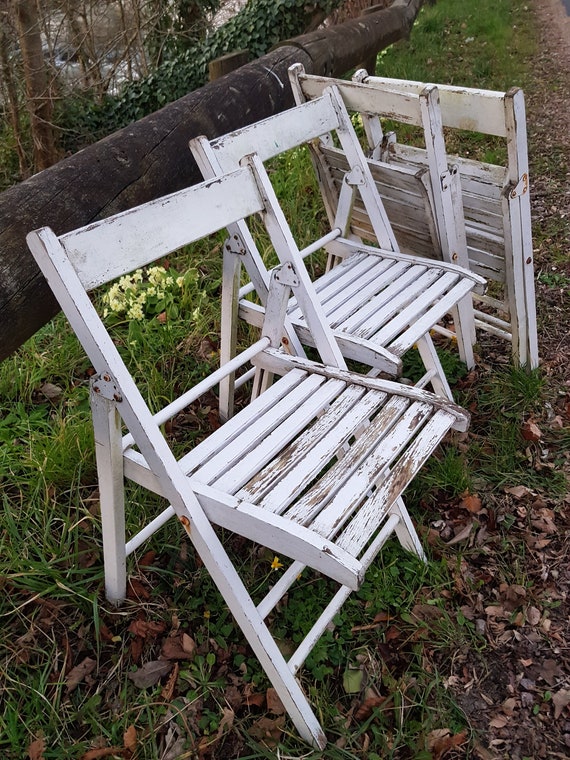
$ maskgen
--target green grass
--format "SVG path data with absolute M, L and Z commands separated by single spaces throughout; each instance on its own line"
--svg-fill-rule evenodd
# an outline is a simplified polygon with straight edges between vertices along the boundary
M 248 707 L 245 695 L 266 694 L 267 680 L 242 639 L 211 580 L 176 525 L 168 525 L 129 561 L 132 596 L 119 611 L 107 606 L 102 590 L 102 555 L 96 478 L 88 405 L 90 364 L 61 315 L 0 366 L 0 703 L 0 754 L 8 760 L 24 757 L 32 740 L 45 738 L 44 760 L 76 759 L 93 746 L 122 746 L 124 731 L 137 727 L 136 760 L 158 760 L 178 740 L 181 757 L 198 757 L 209 743 L 214 758 L 275 758 L 277 749 L 263 744 L 264 718 L 275 724 L 262 699 Z M 479 580 L 461 577 L 462 545 L 449 547 L 437 540 L 429 547 L 430 561 L 424 566 L 390 543 L 372 567 L 360 591 L 352 596 L 312 653 L 300 675 L 331 741 L 324 753 L 309 750 L 286 721 L 280 735 L 280 755 L 332 760 L 392 758 L 430 759 L 430 732 L 447 728 L 454 734 L 466 733 L 465 757 L 476 737 L 446 682 L 458 652 L 484 650 L 485 640 L 460 611 L 471 593 L 481 593 Z M 507 368 L 480 370 L 476 383 L 469 383 L 449 346 L 441 354 L 459 400 L 474 412 L 470 437 L 446 443 L 410 489 L 408 501 L 426 536 L 468 492 L 490 497 L 504 487 L 523 484 L 549 496 L 563 492 L 565 484 L 556 470 L 541 468 L 541 446 L 523 439 L 520 426 L 529 418 L 540 417 L 545 392 L 543 377 Z M 504 0 L 467 4 L 458 0 L 442 0 L 423 8 L 409 40 L 393 46 L 379 58 L 378 74 L 499 89 L 525 83 L 534 45 L 525 6 Z M 114 328 L 125 356 L 133 362 L 149 390 L 151 406 L 158 407 L 192 383 L 217 357 L 219 335 L 220 239 L 175 257 L 170 263 L 181 272 L 190 265 L 199 270 L 198 288 L 190 293 L 179 320 L 119 324 Z M 316 186 L 305 157 L 298 153 L 275 162 L 272 173 L 279 196 L 288 200 L 285 211 L 295 221 L 300 245 L 320 234 Z M 140 663 L 157 659 L 164 637 L 182 630 L 194 639 L 199 652 L 193 661 L 181 663 L 173 696 L 163 695 L 164 682 L 139 690 L 128 676 Z M 328 583 L 308 576 L 288 596 L 273 624 L 285 649 L 301 638 L 310 618 L 323 604 Z M 245 579 L 261 594 L 279 572 L 270 569 L 273 556 L 239 540 L 229 539 L 230 552 Z M 133 529 L 160 509 L 160 501 L 134 486 L 129 491 L 128 526 Z M 212 395 L 203 406 L 194 406 L 182 433 L 201 436 L 209 428 L 217 401 Z M 496 578 L 525 585 L 524 557 L 521 553 L 511 566 L 501 565 Z M 131 627 L 138 619 L 153 623 L 164 632 L 138 642 Z M 70 670 L 88 659 L 96 665 L 72 691 L 67 686 Z M 499 541 L 511 548 L 513 523 L 505 513 L 499 523 Z M 548 431 L 547 442 L 554 452 L 568 446 L 563 432 Z M 489 156 L 498 148 L 473 142 L 473 155 Z M 413 355 L 405 368 L 411 378 L 419 371 Z M 234 713 L 232 726 L 222 729 L 230 706 Z

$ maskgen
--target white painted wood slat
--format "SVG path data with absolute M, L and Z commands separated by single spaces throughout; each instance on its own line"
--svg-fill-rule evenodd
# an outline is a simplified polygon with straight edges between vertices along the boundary
M 296 522 L 307 524 L 313 521 L 316 517 L 336 495 L 368 456 L 372 447 L 379 446 L 383 437 L 388 434 L 392 427 L 409 406 L 409 401 L 401 398 L 391 398 L 382 408 L 370 425 L 364 429 L 358 438 L 350 448 L 350 455 L 339 460 L 312 486 L 310 490 L 295 502 L 287 512 L 287 517 Z
M 202 460 L 199 466 L 192 470 L 189 474 L 200 483 L 211 484 L 214 479 L 219 480 L 223 474 L 238 462 L 243 463 L 245 457 L 248 452 L 275 429 L 281 422 L 289 420 L 294 411 L 301 407 L 305 402 L 314 398 L 321 385 L 325 385 L 323 379 L 314 375 L 310 375 L 270 407 L 266 407 L 264 413 L 250 419 L 247 425 L 242 422 L 240 429 L 233 437 L 228 438 L 225 431 L 219 435 L 220 443 L 219 450 L 204 458 L 206 452 L 197 452 L 196 457 L 201 453 Z M 250 473 L 246 478 L 246 482 L 254 474 Z
M 281 484 L 292 476 L 298 480 L 290 487 L 284 486 L 292 495 L 299 486 L 304 487 L 318 471 L 320 464 L 314 464 L 313 447 L 320 445 L 326 440 L 331 447 L 329 457 L 333 455 L 343 444 L 353 429 L 352 424 L 343 426 L 346 410 L 350 410 L 357 418 L 356 425 L 361 424 L 372 411 L 362 403 L 357 404 L 364 394 L 364 388 L 348 387 L 334 400 L 326 414 L 322 414 L 316 421 L 290 444 L 272 463 L 272 467 L 279 471 Z M 281 500 L 272 496 L 275 483 L 274 473 L 264 468 L 238 492 L 236 496 L 261 505 L 271 511 L 277 511 L 281 506 Z
M 410 302 L 421 296 L 430 285 L 440 279 L 438 271 L 422 266 L 412 266 L 407 268 L 398 277 L 385 288 L 377 287 L 377 294 L 365 303 L 347 319 L 339 323 L 337 327 L 358 337 L 373 339 L 381 328 L 394 317 Z M 381 345 L 381 340 L 376 341 Z
M 440 411 L 433 416 L 424 427 L 421 434 L 411 446 L 404 452 L 398 468 L 393 470 L 384 482 L 368 500 L 337 540 L 336 544 L 355 554 L 360 552 L 376 529 L 386 513 L 387 509 L 401 491 L 402 487 L 406 487 L 417 468 L 423 464 L 438 444 L 445 432 L 450 429 L 451 419 L 445 411 Z
M 368 491 L 374 487 L 385 472 L 406 447 L 412 437 L 416 435 L 424 422 L 428 419 L 432 410 L 427 405 L 412 404 L 382 436 L 375 447 L 368 445 L 367 454 L 357 468 L 353 469 L 349 478 L 345 479 L 341 487 L 337 489 L 334 495 L 319 512 L 312 524 L 312 530 L 328 538 L 333 538 L 351 518 L 354 512 L 371 498 L 366 496 Z M 366 535 L 371 536 L 372 530 Z
M 260 468 L 276 458 L 284 448 L 321 414 L 326 412 L 328 406 L 345 386 L 341 381 L 331 380 L 314 389 L 310 376 L 304 384 L 310 387 L 308 398 L 302 403 L 293 398 L 287 418 L 280 419 L 277 408 L 270 414 L 272 428 L 260 433 L 250 427 L 241 438 L 235 441 L 232 447 L 232 466 L 222 474 L 216 474 L 217 487 L 233 494 L 258 473 Z M 273 465 L 275 485 L 279 483 L 283 473 L 280 467 Z M 197 475 L 201 480 L 204 475 L 202 471 L 198 471 Z M 241 442 L 242 449 L 239 457 L 237 451 Z M 243 446 L 242 439 L 248 440 L 247 447 Z M 213 460 L 212 469 L 217 465 Z

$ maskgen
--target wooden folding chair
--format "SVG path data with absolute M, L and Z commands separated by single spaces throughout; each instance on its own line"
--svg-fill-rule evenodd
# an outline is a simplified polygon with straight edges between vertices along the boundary
M 327 740 L 294 674 L 351 591 L 359 587 L 367 567 L 393 532 L 405 547 L 423 559 L 421 546 L 402 500 L 403 490 L 450 429 L 466 430 L 469 415 L 449 401 L 423 390 L 348 371 L 309 277 L 259 160 L 253 156 L 238 170 L 63 235 L 44 227 L 27 235 L 30 248 L 96 370 L 90 386 L 102 516 L 106 593 L 111 602 L 120 603 L 126 592 L 126 558 L 168 520 L 176 515 L 274 686 L 302 737 L 322 748 Z M 281 263 L 271 274 L 261 337 L 237 356 L 153 415 L 87 291 L 255 213 L 262 213 Z M 252 361 L 260 369 L 262 394 L 206 438 L 177 459 L 160 427 L 237 368 Z M 338 591 L 291 658 L 286 662 L 264 621 L 306 565 L 338 583 Z M 294 560 L 264 599 L 256 606 L 228 555 L 214 526 L 224 527 Z M 286 354 L 279 346 L 283 333 L 283 318 L 292 289 L 324 363 Z M 166 498 L 167 508 L 126 541 L 124 477 Z
M 363 87 L 355 77 L 352 82 L 320 76 L 306 74 L 301 64 L 294 64 L 289 70 L 291 84 L 297 104 L 321 96 L 325 87 L 336 86 L 348 111 L 359 113 L 368 143 L 368 166 L 384 205 L 400 250 L 405 253 L 442 260 L 469 268 L 458 167 L 448 163 L 437 86 L 428 85 L 414 93 L 402 93 L 396 89 Z M 321 187 L 331 217 L 338 207 L 339 194 L 348 166 L 344 152 L 325 135 L 312 151 L 313 160 L 317 164 Z M 411 166 L 387 161 L 391 144 L 396 139 L 394 133 L 384 134 L 379 116 L 422 129 L 425 161 L 420 165 Z M 469 299 L 464 299 L 451 313 L 454 325 L 453 331 L 434 324 L 435 330 L 457 340 L 461 359 L 471 368 L 474 364 L 472 346 L 476 341 L 473 307 Z M 367 240 L 377 242 L 364 205 L 356 203 L 352 210 L 351 229 Z
M 436 392 L 451 398 L 451 392 L 430 335 L 430 330 L 454 307 L 466 320 L 457 319 L 458 337 L 470 365 L 473 361 L 471 289 L 484 290 L 485 280 L 452 263 L 434 261 L 401 253 L 363 152 L 337 88 L 326 88 L 321 97 L 209 142 L 204 136 L 191 140 L 191 149 L 205 177 L 217 176 L 236 167 L 243 156 L 253 152 L 264 161 L 290 149 L 309 143 L 314 147 L 317 138 L 334 134 L 340 143 L 347 165 L 334 208 L 329 204 L 332 230 L 302 250 L 303 257 L 324 248 L 341 262 L 315 281 L 316 291 L 343 356 L 396 376 L 401 373 L 401 357 L 416 345 L 427 370 L 421 385 L 430 383 Z M 226 256 L 224 289 L 228 313 L 232 315 L 239 308 L 240 317 L 259 327 L 263 319 L 269 273 L 247 227 L 243 224 L 229 229 Z M 285 338 L 292 350 L 300 354 L 299 344 L 312 345 L 311 331 L 307 330 L 303 314 L 293 299 L 288 308 Z M 364 245 L 352 228 L 352 210 L 357 197 L 366 209 L 369 222 L 381 249 Z M 239 270 L 242 260 L 261 303 L 262 307 L 242 298 L 251 289 L 248 285 L 238 293 Z M 224 361 L 235 352 L 234 339 L 223 325 L 222 339 Z M 231 388 L 228 393 L 228 405 L 220 410 L 223 416 L 231 415 Z M 235 326 L 235 320 L 231 317 L 226 321 Z M 321 177 L 321 183 L 327 185 L 329 180 Z
M 448 157 L 456 168 L 461 187 L 459 197 L 463 210 L 468 259 L 467 267 L 494 283 L 492 295 L 474 293 L 476 328 L 510 342 L 514 363 L 533 369 L 539 365 L 538 350 L 526 126 L 524 96 L 522 89 L 514 88 L 504 92 L 449 85 L 437 85 L 440 99 L 441 121 L 446 130 L 466 131 L 503 138 L 506 156 L 504 163 L 474 160 L 465 155 L 453 155 Z M 383 135 L 379 117 L 393 118 L 389 109 L 375 111 L 372 105 L 378 99 L 390 103 L 396 93 L 404 97 L 416 97 L 433 85 L 412 81 L 372 76 L 361 70 L 354 74 L 354 81 L 367 87 L 371 94 L 369 110 L 363 116 L 370 147 L 378 158 L 392 166 L 412 172 L 427 168 L 432 173 L 433 160 L 428 145 L 423 149 L 398 142 L 394 133 Z M 300 73 L 299 84 L 317 95 L 331 80 L 316 85 L 310 80 L 320 80 Z M 350 100 L 349 90 L 339 84 L 344 99 Z

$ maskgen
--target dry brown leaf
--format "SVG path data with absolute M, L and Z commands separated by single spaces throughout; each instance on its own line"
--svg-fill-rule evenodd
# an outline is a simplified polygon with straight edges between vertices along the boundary
M 542 437 L 542 433 L 539 427 L 531 420 L 527 420 L 522 426 L 521 431 L 523 439 L 534 442 L 539 441 Z
M 551 509 L 543 508 L 538 511 L 538 517 L 531 519 L 531 523 L 534 528 L 542 533 L 551 534 L 556 533 L 557 529 L 554 520 L 554 513 Z
M 137 636 L 146 639 L 150 639 L 155 638 L 166 631 L 166 624 L 163 622 L 159 622 L 147 621 L 142 619 L 138 619 L 131 622 L 128 629 L 132 633 Z
M 89 750 L 85 754 L 81 756 L 80 760 L 98 760 L 105 757 L 110 757 L 114 755 L 120 755 L 124 756 L 123 748 L 119 747 L 108 747 L 104 748 L 100 748 Z
M 148 550 L 138 561 L 138 566 L 142 568 L 143 567 L 149 567 L 153 564 L 156 557 L 156 551 L 152 550 Z
M 452 539 L 446 542 L 446 545 L 451 546 L 464 540 L 468 539 L 471 533 L 473 526 L 473 522 L 469 522 L 456 533 Z
M 166 683 L 161 691 L 161 697 L 164 701 L 169 702 L 173 699 L 174 693 L 179 673 L 179 666 L 178 662 L 175 662 L 172 670 L 168 678 Z
M 137 747 L 137 734 L 136 729 L 134 725 L 130 725 L 124 733 L 123 738 L 125 749 L 130 752 L 134 753 Z
M 280 739 L 285 722 L 285 716 L 278 716 L 277 718 L 271 719 L 267 717 L 263 717 L 256 721 L 249 730 L 249 734 L 254 738 L 262 741 L 270 747 L 274 747 Z
M 234 711 L 230 708 L 223 708 L 223 716 L 218 727 L 217 734 L 216 738 L 219 739 L 224 733 L 232 728 L 235 717 Z
M 63 389 L 59 386 L 52 383 L 46 382 L 40 387 L 40 391 L 47 399 L 52 400 L 58 400 L 63 394 Z
M 386 642 L 389 642 L 397 639 L 401 637 L 402 633 L 400 629 L 396 625 L 391 625 L 387 630 L 385 634 L 385 638 Z
M 140 662 L 144 645 L 144 641 L 141 637 L 136 637 L 130 641 L 130 653 L 131 659 L 133 663 L 138 665 Z
M 507 725 L 509 721 L 509 717 L 503 714 L 497 714 L 489 723 L 490 728 L 503 728 Z
M 445 754 L 454 748 L 460 746 L 466 742 L 466 732 L 461 732 L 458 734 L 453 735 L 450 729 L 436 729 L 430 732 L 427 737 L 427 745 L 432 754 L 433 760 L 441 760 Z
M 354 719 L 359 722 L 366 721 L 371 716 L 374 709 L 381 706 L 386 701 L 386 697 L 378 696 L 372 696 L 363 701 L 354 713 Z
M 193 638 L 186 633 L 182 633 L 182 647 L 185 652 L 189 655 L 195 656 L 194 655 L 196 652 L 197 647 L 196 643 Z
M 144 689 L 157 684 L 159 680 L 170 672 L 174 664 L 167 660 L 148 661 L 140 668 L 133 672 L 128 673 L 127 676 L 138 688 Z
M 527 620 L 530 625 L 535 626 L 539 624 L 541 619 L 541 611 L 537 608 L 531 605 L 527 610 L 527 615 L 526 613 Z
M 29 760 L 44 760 L 44 752 L 46 748 L 45 740 L 43 736 L 41 736 L 36 739 L 32 741 L 28 748 L 28 754 Z
M 194 658 L 196 650 L 196 645 L 192 638 L 185 634 L 180 633 L 173 636 L 167 637 L 163 642 L 161 650 L 161 655 L 167 659 L 176 660 L 190 660 Z
M 502 705 L 502 709 L 505 714 L 510 717 L 514 712 L 514 710 L 517 704 L 517 700 L 513 697 L 509 697 L 503 701 Z
M 411 616 L 418 621 L 427 622 L 440 619 L 444 614 L 440 608 L 435 605 L 431 605 L 422 603 L 417 603 L 412 609 Z
M 130 578 L 128 582 L 127 593 L 127 598 L 137 601 L 143 600 L 144 602 L 150 598 L 150 592 L 148 588 L 140 581 L 134 578 Z
M 485 614 L 489 617 L 493 617 L 500 618 L 505 617 L 505 612 L 504 608 L 500 605 L 488 605 L 484 610 Z
M 547 684 L 551 686 L 555 683 L 556 679 L 560 677 L 561 673 L 559 663 L 553 659 L 545 659 L 542 663 L 540 670 L 540 675 Z
M 563 711 L 570 703 L 570 690 L 565 689 L 561 689 L 552 695 L 552 701 L 555 707 L 554 712 L 554 718 L 557 719 L 559 718 Z
M 533 492 L 528 488 L 524 486 L 520 485 L 521 486 L 516 486 L 504 489 L 506 493 L 513 495 L 515 499 L 520 500 L 527 496 L 534 496 Z
M 276 715 L 281 715 L 285 713 L 285 708 L 275 689 L 271 687 L 266 690 L 266 697 L 267 707 L 268 711 Z
M 466 494 L 461 498 L 460 506 L 466 509 L 472 513 L 479 513 L 482 507 L 482 502 L 479 496 L 472 494 Z
M 547 547 L 551 543 L 552 539 L 537 538 L 530 536 L 526 538 L 527 545 L 528 543 L 529 548 L 537 550 L 541 550 Z
M 477 741 L 474 746 L 475 755 L 473 756 L 478 758 L 478 760 L 496 760 L 497 756 L 484 747 L 481 743 Z
M 252 706 L 260 707 L 264 706 L 265 702 L 265 694 L 258 692 L 252 692 L 254 693 L 245 694 L 246 702 L 248 706 Z
M 91 673 L 92 673 L 96 666 L 96 661 L 88 657 L 87 656 L 84 660 L 69 671 L 66 680 L 66 685 L 68 693 L 72 691 Z

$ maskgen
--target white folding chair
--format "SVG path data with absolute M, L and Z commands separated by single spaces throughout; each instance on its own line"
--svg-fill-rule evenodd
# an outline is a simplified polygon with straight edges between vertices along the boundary
M 434 261 L 401 253 L 365 158 L 338 90 L 331 86 L 320 97 L 210 142 L 204 136 L 191 140 L 191 149 L 205 177 L 217 176 L 236 167 L 243 156 L 254 152 L 263 162 L 283 152 L 333 133 L 339 140 L 347 166 L 331 216 L 331 231 L 302 250 L 303 257 L 323 248 L 341 261 L 314 282 L 318 297 L 344 357 L 396 376 L 401 373 L 401 357 L 416 345 L 427 370 L 419 385 L 430 383 L 436 392 L 451 398 L 451 391 L 430 335 L 430 330 L 451 310 L 458 306 L 461 314 L 467 309 L 472 311 L 470 294 L 473 289 L 484 291 L 484 279 L 453 263 Z M 226 251 L 224 291 L 229 316 L 222 327 L 223 360 L 235 353 L 235 341 L 225 324 L 236 325 L 232 315 L 239 309 L 240 317 L 259 327 L 263 319 L 269 273 L 246 225 L 230 227 Z M 294 299 L 288 307 L 285 339 L 295 353 L 302 353 L 299 344 L 312 345 L 312 336 Z M 357 197 L 364 206 L 380 248 L 364 245 L 351 228 L 352 210 Z M 472 365 L 472 322 L 467 314 L 465 327 L 458 321 L 458 337 Z M 238 292 L 239 270 L 242 260 L 253 284 Z M 221 405 L 222 416 L 231 415 L 232 389 L 229 388 L 227 406 Z M 261 306 L 243 298 L 253 287 L 259 297 Z
M 459 198 L 463 208 L 469 268 L 493 283 L 493 294 L 474 294 L 476 328 L 510 342 L 513 360 L 518 365 L 536 368 L 539 362 L 538 349 L 526 125 L 524 95 L 521 89 L 513 88 L 505 92 L 442 84 L 437 86 L 439 92 L 441 120 L 448 134 L 469 132 L 502 138 L 506 156 L 504 162 L 477 161 L 466 155 L 454 154 L 448 158 L 457 167 L 461 188 Z M 429 151 L 399 142 L 392 133 L 387 141 L 384 134 L 382 159 L 391 165 L 411 172 L 433 167 Z M 372 76 L 361 70 L 354 74 L 355 81 L 366 86 L 373 95 L 370 101 L 397 93 L 404 97 L 417 96 L 431 86 L 420 82 Z M 378 145 L 381 126 L 377 116 L 390 115 L 370 107 L 365 119 L 371 149 Z M 306 75 L 301 79 L 303 88 L 313 86 Z
M 238 170 L 57 237 L 51 229 L 43 228 L 28 234 L 29 247 L 95 368 L 90 391 L 100 492 L 107 597 L 119 604 L 126 594 L 126 558 L 172 517 L 177 517 L 278 693 L 301 736 L 321 748 L 327 740 L 294 674 L 352 590 L 358 588 L 370 563 L 393 532 L 404 546 L 423 559 L 423 551 L 400 494 L 450 429 L 466 430 L 469 415 L 451 402 L 426 391 L 348 371 L 259 158 L 252 157 Z M 258 212 L 264 217 L 281 265 L 271 273 L 261 337 L 237 356 L 153 415 L 87 291 Z M 234 370 L 252 360 L 259 369 L 261 395 L 179 458 L 175 456 L 160 427 Z M 265 621 L 306 565 L 338 583 L 338 591 L 291 658 L 286 662 Z M 263 600 L 256 606 L 228 555 L 214 526 L 222 526 L 294 560 Z M 289 355 L 280 348 L 284 315 L 292 288 L 324 364 Z M 124 477 L 166 498 L 164 511 L 126 540 Z
M 301 64 L 294 64 L 289 70 L 291 84 L 297 104 L 321 96 L 325 88 L 334 85 L 338 90 L 347 109 L 360 115 L 368 144 L 368 166 L 384 205 L 400 250 L 405 253 L 443 260 L 467 268 L 469 264 L 458 167 L 449 164 L 446 152 L 438 86 L 428 85 L 412 93 L 396 89 L 361 86 L 360 80 L 355 77 L 352 82 L 328 77 L 306 74 Z M 318 175 L 330 215 L 336 213 L 340 190 L 348 165 L 343 150 L 333 144 L 327 134 L 312 151 L 314 162 L 319 166 Z M 408 166 L 388 161 L 395 133 L 384 134 L 380 117 L 422 129 L 425 161 L 420 165 Z M 476 339 L 473 306 L 467 297 L 451 310 L 454 326 L 453 332 L 436 324 L 433 329 L 457 340 L 460 356 L 470 369 L 474 364 L 472 347 Z M 364 205 L 356 203 L 352 210 L 351 228 L 365 239 L 377 242 Z

